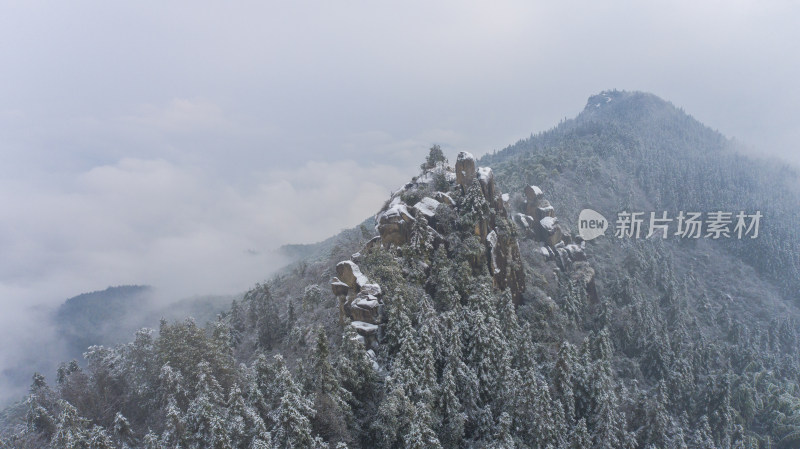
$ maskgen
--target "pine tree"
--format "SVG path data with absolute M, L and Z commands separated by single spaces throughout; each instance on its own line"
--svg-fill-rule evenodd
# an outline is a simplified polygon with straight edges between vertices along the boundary
M 205 356 L 204 360 L 207 360 L 213 376 L 225 389 L 229 389 L 235 376 L 236 366 L 233 351 L 231 330 L 228 325 L 221 321 L 217 321 L 212 324 L 211 336 L 208 340 L 208 351 Z
M 320 327 L 317 332 L 316 345 L 312 357 L 313 364 L 312 375 L 315 381 L 317 391 L 322 394 L 337 395 L 339 388 L 338 379 L 336 378 L 333 366 L 330 362 L 330 350 L 328 342 L 328 338 L 324 328 Z
M 592 408 L 590 420 L 592 435 L 595 447 L 600 448 L 622 448 L 629 447 L 630 441 L 630 436 L 625 430 L 625 417 L 619 410 L 618 398 L 613 388 L 613 383 L 609 361 L 602 359 L 593 364 L 592 368 L 591 387 Z
M 437 361 L 442 359 L 445 344 L 440 329 L 440 322 L 434 309 L 432 301 L 426 294 L 419 300 L 419 315 L 417 320 L 420 324 L 417 332 L 418 348 L 418 355 L 417 359 L 419 376 L 417 380 L 417 389 L 419 393 L 419 400 L 429 404 L 433 399 L 437 383 L 438 376 Z
M 185 386 L 185 381 L 181 373 L 174 369 L 167 363 L 162 366 L 159 378 L 157 395 L 158 395 L 160 404 L 164 406 L 169 403 L 173 403 L 173 405 L 183 411 L 188 405 L 189 400 L 187 390 Z
M 555 411 L 549 392 L 549 388 L 546 382 L 534 367 L 530 367 L 515 386 L 515 393 L 512 398 L 511 407 L 514 428 L 518 429 L 524 441 L 534 447 L 545 447 L 549 444 L 557 445 L 559 442 L 558 438 L 564 431 L 563 417 Z
M 442 446 L 447 449 L 452 449 L 461 447 L 464 434 L 466 417 L 462 406 L 457 394 L 457 389 L 455 373 L 456 369 L 450 363 L 445 367 L 443 377 L 438 389 L 439 393 L 436 410 L 437 409 L 440 417 L 439 421 L 438 432 Z
M 714 432 L 713 435 L 720 446 L 725 447 L 729 447 L 732 443 L 734 422 L 733 417 L 734 411 L 731 405 L 731 383 L 729 374 L 710 377 L 710 385 L 706 388 L 707 393 L 705 403 L 708 414 L 709 423 Z
M 400 339 L 401 343 L 399 349 L 392 362 L 391 369 L 391 379 L 392 385 L 402 388 L 409 400 L 417 399 L 421 397 L 423 392 L 418 382 L 422 375 L 420 363 L 421 363 L 421 353 L 416 336 L 416 330 L 409 324 L 404 327 L 404 332 Z
M 468 233 L 483 237 L 487 235 L 488 224 L 491 216 L 491 210 L 477 178 L 475 178 L 457 204 L 459 212 L 459 226 L 462 232 Z
M 421 402 L 419 402 L 413 406 L 413 415 L 411 416 L 409 428 L 407 433 L 403 435 L 404 447 L 410 449 L 443 449 L 436 434 L 432 429 L 432 418 L 427 405 Z
M 474 370 L 477 376 L 479 384 L 479 395 L 481 404 L 494 404 L 500 386 L 510 367 L 510 356 L 508 342 L 503 335 L 501 323 L 497 316 L 496 302 L 491 293 L 491 281 L 483 278 L 475 292 L 469 299 L 466 330 L 467 334 L 467 359 L 469 364 Z
M 165 398 L 165 428 L 161 438 L 161 445 L 167 448 L 181 448 L 185 447 L 186 437 L 186 422 L 181 403 L 186 401 L 181 385 L 182 381 L 180 374 L 173 371 L 169 365 L 164 365 L 161 376 L 163 385 L 167 386 L 162 394 Z
M 575 364 L 573 371 L 573 381 L 575 400 L 575 414 L 578 419 L 585 418 L 595 447 L 602 448 L 610 448 L 615 447 L 624 448 L 631 447 L 636 444 L 631 434 L 625 430 L 625 416 L 619 409 L 619 399 L 616 392 L 610 358 L 613 351 L 607 330 L 603 329 L 596 334 L 592 334 L 584 340 L 579 356 L 580 362 Z
M 185 446 L 186 436 L 185 437 L 186 425 L 186 421 L 183 414 L 173 401 L 170 401 L 166 410 L 166 417 L 165 430 L 161 438 L 161 443 L 164 447 L 171 448 L 181 448 Z
M 587 429 L 585 418 L 580 418 L 573 427 L 570 436 L 570 449 L 583 449 L 591 447 L 591 437 Z
M 487 404 L 477 412 L 476 426 L 472 438 L 475 440 L 485 444 L 492 440 L 495 428 L 492 410 L 489 404 Z
M 487 447 L 501 449 L 513 449 L 517 446 L 511 431 L 512 423 L 512 418 L 507 412 L 503 412 L 498 419 L 492 443 Z
M 210 366 L 214 375 L 219 376 L 226 386 L 229 386 L 231 376 L 234 369 L 230 344 L 230 335 L 226 326 L 221 323 L 215 324 L 210 337 L 204 328 L 198 326 L 191 317 L 181 322 L 170 324 L 162 320 L 158 339 L 156 343 L 158 355 L 163 365 L 168 364 L 183 380 L 183 387 L 197 385 L 199 373 L 195 370 L 200 362 L 207 362 Z M 181 406 L 186 405 L 179 401 Z
M 249 302 L 249 310 L 248 315 L 251 327 L 255 328 L 257 333 L 257 346 L 267 350 L 271 350 L 273 346 L 284 333 L 284 324 L 280 319 L 279 310 L 268 286 L 259 284 L 245 296 L 245 300 Z
M 415 315 L 416 304 L 413 304 L 407 288 L 396 292 L 390 303 L 386 305 L 388 318 L 384 333 L 384 339 L 382 344 L 386 346 L 387 353 L 392 354 L 398 352 L 406 335 L 413 335 L 413 324 L 412 319 Z
M 128 447 L 133 445 L 134 436 L 129 421 L 119 412 L 117 412 L 114 419 L 112 427 L 113 434 L 118 446 L 124 447 Z
M 90 446 L 90 435 L 88 429 L 89 421 L 79 416 L 78 412 L 72 405 L 65 401 L 61 400 L 58 404 L 62 411 L 57 420 L 54 434 L 51 443 L 52 447 L 56 448 L 71 449 L 88 449 Z
M 464 413 L 465 429 L 468 421 L 475 422 L 478 411 L 479 395 L 479 382 L 474 370 L 465 362 L 465 351 L 462 336 L 465 332 L 463 328 L 466 324 L 465 316 L 466 312 L 459 304 L 456 309 L 443 313 L 440 317 L 444 334 L 443 338 L 446 343 L 444 356 L 445 362 L 443 373 L 450 372 L 454 380 L 456 395 Z
M 651 405 L 648 409 L 646 432 L 646 441 L 659 447 L 668 447 L 670 439 L 668 434 L 671 430 L 671 420 L 667 411 L 668 399 L 666 395 L 667 388 L 663 379 L 656 388 L 656 396 L 651 400 Z
M 143 422 L 154 419 L 150 410 L 159 409 L 163 403 L 159 388 L 162 364 L 157 352 L 156 343 L 154 337 L 154 329 L 144 329 L 137 331 L 132 343 L 125 345 L 122 356 L 116 366 L 127 385 L 126 393 L 121 411 L 134 423 Z
M 425 163 L 422 164 L 421 169 L 425 171 L 431 170 L 437 167 L 442 167 L 447 165 L 448 161 L 443 152 L 439 144 L 435 144 L 429 149 L 429 153 L 426 159 Z
M 282 393 L 277 408 L 272 411 L 272 420 L 275 424 L 274 441 L 278 448 L 311 448 L 315 439 L 312 437 L 311 420 L 315 413 L 312 401 L 304 394 L 283 362 L 282 356 L 275 356 L 275 361 L 277 376 L 273 381 Z
M 116 447 L 110 436 L 108 434 L 105 429 L 99 426 L 95 425 L 91 429 L 88 434 L 88 447 L 91 449 L 111 449 Z
M 425 282 L 425 274 L 424 267 L 427 267 L 430 262 L 434 249 L 435 231 L 429 226 L 426 218 L 421 213 L 414 222 L 411 231 L 408 245 L 403 247 L 403 252 L 404 258 L 408 265 L 407 269 L 411 279 L 419 283 Z
M 327 336 L 323 328 L 318 328 L 317 339 L 312 358 L 313 363 L 311 372 L 311 376 L 313 380 L 314 406 L 316 413 L 314 421 L 314 427 L 321 436 L 334 441 L 349 440 L 348 424 L 353 422 L 352 412 L 347 401 L 349 393 L 340 386 L 336 372 L 330 361 L 330 351 Z
M 346 396 L 354 411 L 362 410 L 367 402 L 371 401 L 376 391 L 377 374 L 373 365 L 373 361 L 367 353 L 362 343 L 358 340 L 356 331 L 350 326 L 345 326 L 342 337 L 341 348 L 336 366 L 338 380 L 341 386 L 350 393 Z
M 696 427 L 691 439 L 690 447 L 700 449 L 717 449 L 717 447 L 712 436 L 712 432 L 707 415 L 703 415 Z
M 576 363 L 575 348 L 568 342 L 564 341 L 561 345 L 553 372 L 553 384 L 557 399 L 560 401 L 564 414 L 567 423 L 571 425 L 576 418 L 575 401 L 572 376 L 574 367 Z
M 232 346 L 236 347 L 241 343 L 247 328 L 247 321 L 246 313 L 240 302 L 239 302 L 234 299 L 231 304 L 231 308 L 229 314 L 229 319 L 231 331 Z
M 271 419 L 272 417 L 271 412 L 278 407 L 283 391 L 281 390 L 282 386 L 277 377 L 284 368 L 284 364 L 282 356 L 276 356 L 271 364 L 264 354 L 259 354 L 252 366 L 248 371 L 247 384 L 247 395 L 250 402 L 264 419 L 268 429 L 274 428 L 275 424 Z
M 431 267 L 431 273 L 428 279 L 429 287 L 429 291 L 434 291 L 433 299 L 436 310 L 442 312 L 451 310 L 459 304 L 460 298 L 458 291 L 454 283 L 454 276 L 455 272 L 452 261 L 448 257 L 446 249 L 444 245 L 440 245 L 435 251 Z
M 266 426 L 263 420 L 254 406 L 247 402 L 239 386 L 235 385 L 232 389 L 227 402 L 227 420 L 226 427 L 229 433 L 232 447 L 239 449 L 248 449 L 256 440 L 265 438 L 267 433 Z
M 515 341 L 517 337 L 523 335 L 520 331 L 520 328 L 515 307 L 512 300 L 510 289 L 507 289 L 495 296 L 498 305 L 496 305 L 499 322 L 503 336 L 511 343 Z
M 157 435 L 153 431 L 149 431 L 144 437 L 142 441 L 143 445 L 143 449 L 165 449 L 167 446 L 162 445 Z
M 31 432 L 39 434 L 48 440 L 52 437 L 56 430 L 56 420 L 53 416 L 56 410 L 56 400 L 54 396 L 54 392 L 49 388 L 44 377 L 38 373 L 34 373 L 29 395 L 26 401 L 27 408 L 26 419 L 27 429 Z
M 57 372 L 57 380 L 59 397 L 65 401 L 71 404 L 77 409 L 79 414 L 92 414 L 94 399 L 89 376 L 84 371 L 75 359 L 66 364 L 61 364 Z
M 272 435 L 268 433 L 262 437 L 254 439 L 251 445 L 248 449 L 273 449 L 277 447 L 273 442 Z
M 377 447 L 384 448 L 391 448 L 398 447 L 403 436 L 408 433 L 414 413 L 414 404 L 410 401 L 405 392 L 404 388 L 390 378 L 387 378 L 387 385 L 391 388 L 380 404 L 376 418 L 372 423 L 371 431 L 373 435 L 372 440 L 376 443 Z

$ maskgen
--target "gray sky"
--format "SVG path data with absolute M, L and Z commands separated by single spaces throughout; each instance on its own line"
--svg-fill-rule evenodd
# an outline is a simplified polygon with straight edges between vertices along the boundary
M 125 283 L 151 283 L 171 297 L 243 291 L 283 262 L 271 251 L 281 244 L 319 241 L 377 211 L 389 192 L 413 175 L 431 143 L 440 143 L 451 158 L 461 149 L 480 154 L 500 148 L 580 113 L 588 97 L 605 89 L 645 90 L 671 101 L 708 125 L 765 153 L 798 160 L 800 85 L 800 9 L 795 2 L 490 2 L 327 2 L 86 1 L 54 2 L 0 0 L 0 262 L 1 348 L 5 348 L 15 332 L 37 326 L 24 318 L 31 305 L 52 304 L 79 293 Z M 11 354 L 0 349 L 0 369 Z

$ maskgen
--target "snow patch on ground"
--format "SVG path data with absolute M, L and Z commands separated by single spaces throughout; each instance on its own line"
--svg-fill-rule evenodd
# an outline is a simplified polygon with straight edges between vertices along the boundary
M 440 202 L 434 199 L 429 197 L 425 197 L 420 201 L 416 204 L 413 207 L 428 218 L 434 217 L 436 209 L 440 204 Z
M 543 195 L 543 193 L 541 189 L 537 186 L 533 185 L 530 185 L 530 187 L 533 191 L 537 198 Z
M 541 219 L 540 223 L 545 230 L 549 232 L 553 231 L 557 222 L 557 219 L 553 217 L 548 216 Z
M 378 325 L 368 323 L 361 321 L 353 321 L 349 324 L 361 334 L 368 334 L 377 333 L 378 329 Z

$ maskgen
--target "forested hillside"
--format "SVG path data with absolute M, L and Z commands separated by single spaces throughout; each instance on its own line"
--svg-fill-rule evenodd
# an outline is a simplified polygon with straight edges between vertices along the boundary
M 800 446 L 800 366 L 798 340 L 800 261 L 796 227 L 800 210 L 797 173 L 775 163 L 744 157 L 733 143 L 652 94 L 613 91 L 591 97 L 581 115 L 477 161 L 464 152 L 451 165 L 434 145 L 414 178 L 389 198 L 375 218 L 320 245 L 291 247 L 300 260 L 252 290 L 214 322 L 162 321 L 159 330 L 141 329 L 127 345 L 87 348 L 85 370 L 76 363 L 64 363 L 53 380 L 34 373 L 29 397 L 4 412 L 0 447 L 107 448 L 372 448 L 794 448 Z M 759 237 L 750 239 L 616 238 L 611 230 L 598 239 L 584 242 L 577 233 L 577 214 L 588 207 L 613 220 L 621 211 L 760 211 L 763 215 Z

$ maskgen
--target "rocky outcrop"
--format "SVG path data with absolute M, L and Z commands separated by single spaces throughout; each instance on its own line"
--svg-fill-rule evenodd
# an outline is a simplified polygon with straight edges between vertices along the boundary
M 334 277 L 331 282 L 332 291 L 335 296 L 346 296 L 348 293 L 350 288 L 349 285 L 343 282 L 336 277 Z
M 508 221 L 501 221 L 499 226 L 488 234 L 487 239 L 489 254 L 489 266 L 495 286 L 502 290 L 509 289 L 512 295 L 512 300 L 518 305 L 521 301 L 521 296 L 525 289 L 524 269 L 518 243 L 515 234 L 505 225 Z
M 495 182 L 493 170 L 488 167 L 477 167 L 475 177 L 480 185 L 481 191 L 491 210 L 489 216 L 477 221 L 475 233 L 486 244 L 487 263 L 495 286 L 501 290 L 509 289 L 514 303 L 518 305 L 522 300 L 522 294 L 525 289 L 525 275 L 517 239 L 516 228 L 509 222 L 507 205 L 509 197 L 501 192 Z
M 369 240 L 365 245 L 361 252 L 362 253 L 366 253 L 381 244 L 381 238 L 380 236 L 376 236 Z
M 377 348 L 379 332 L 379 326 L 374 324 L 361 321 L 353 321 L 350 325 L 355 329 L 358 334 L 363 340 L 366 347 L 373 350 Z
M 377 284 L 373 283 L 367 283 L 362 287 L 361 294 L 367 295 L 371 295 L 377 297 L 381 297 L 383 294 L 381 287 Z
M 560 224 L 555 214 L 555 210 L 548 200 L 546 200 L 542 191 L 538 186 L 525 186 L 524 192 L 525 198 L 525 213 L 516 213 L 512 215 L 512 221 L 521 231 L 524 236 L 542 242 L 551 247 L 551 252 L 555 252 L 555 247 L 560 243 L 571 243 L 571 237 L 564 230 Z
M 349 316 L 354 320 L 375 324 L 379 323 L 379 302 L 376 296 L 370 295 L 359 295 L 350 303 L 349 312 Z
M 561 242 L 564 236 L 561 228 L 556 217 L 546 216 L 541 219 L 534 221 L 534 230 L 539 240 L 543 241 L 552 247 L 554 247 L 560 242 Z
M 538 204 L 539 199 L 543 199 L 543 193 L 539 187 L 533 185 L 529 185 L 524 188 L 524 194 L 526 198 L 526 205 L 534 205 L 534 206 Z
M 546 217 L 550 217 L 554 218 L 556 217 L 554 208 L 551 205 L 548 200 L 543 199 L 538 201 L 537 207 L 533 210 L 533 215 L 538 221 Z
M 337 276 L 331 279 L 331 290 L 336 298 L 339 305 L 339 325 L 345 325 L 348 320 L 368 324 L 376 329 L 382 318 L 382 306 L 381 299 L 383 292 L 380 285 L 369 282 L 368 278 L 352 260 L 346 260 L 336 265 L 336 272 Z
M 541 251 L 548 261 L 553 261 L 560 270 L 571 271 L 576 262 L 586 262 L 585 243 L 572 237 L 556 216 L 555 209 L 538 186 L 530 185 L 524 187 L 524 210 L 511 213 L 509 195 L 501 192 L 491 167 L 476 167 L 474 156 L 464 151 L 458 155 L 455 170 L 455 178 L 444 176 L 449 184 L 448 191 L 433 190 L 433 181 L 438 174 L 434 171 L 428 172 L 408 183 L 395 193 L 385 207 L 376 217 L 379 241 L 385 248 L 403 246 L 410 242 L 412 234 L 422 232 L 434 246 L 447 245 L 446 227 L 441 229 L 437 214 L 443 204 L 455 209 L 455 213 L 463 213 L 450 194 L 476 195 L 476 185 L 490 209 L 480 213 L 474 223 L 474 233 L 485 246 L 485 251 L 470 256 L 469 261 L 475 269 L 486 263 L 497 289 L 509 289 L 516 304 L 520 304 L 525 287 L 525 275 L 519 249 L 517 236 L 542 243 Z M 367 306 L 357 306 L 368 311 L 357 310 L 356 314 L 371 313 L 364 320 L 374 319 L 374 312 Z M 443 168 L 444 174 L 452 176 L 453 171 Z M 413 203 L 407 205 L 404 199 L 414 198 Z M 437 183 L 436 189 L 441 189 L 441 183 Z M 342 281 L 348 282 L 343 274 Z
M 435 226 L 435 217 L 437 209 L 441 203 L 437 200 L 429 197 L 425 197 L 414 205 L 413 208 L 417 216 L 424 216 L 428 223 Z
M 562 227 L 555 214 L 555 210 L 548 200 L 544 198 L 542 190 L 536 186 L 529 185 L 524 188 L 525 202 L 525 213 L 516 213 L 512 214 L 512 220 L 524 237 L 538 241 L 542 244 L 540 251 L 547 261 L 554 263 L 558 269 L 568 274 L 570 278 L 584 286 L 590 301 L 597 301 L 597 294 L 594 279 L 596 273 L 587 261 L 587 257 L 585 252 L 586 244 L 580 236 L 573 237 Z
M 572 261 L 587 261 L 586 256 L 584 252 L 584 247 L 577 244 L 572 243 L 565 246 L 566 251 L 567 251 L 569 256 Z
M 340 280 L 346 284 L 357 293 L 361 291 L 362 287 L 368 283 L 368 279 L 360 270 L 358 266 L 352 261 L 347 260 L 339 263 L 336 267 L 337 275 Z
M 483 195 L 489 210 L 483 210 L 475 226 L 475 234 L 485 247 L 485 251 L 478 252 L 469 260 L 475 269 L 487 267 L 495 285 L 500 290 L 508 289 L 515 304 L 520 304 L 525 287 L 525 273 L 517 239 L 517 228 L 511 222 L 509 216 L 509 195 L 504 195 L 495 181 L 493 170 L 487 167 L 477 167 L 475 158 L 465 151 L 458 155 L 454 171 L 446 166 L 427 171 L 396 191 L 384 207 L 376 216 L 376 229 L 379 235 L 368 242 L 366 246 L 350 260 L 339 263 L 331 287 L 340 305 L 340 320 L 343 325 L 350 323 L 369 347 L 377 342 L 384 319 L 381 286 L 369 282 L 356 263 L 361 255 L 379 247 L 395 251 L 411 243 L 412 236 L 416 236 L 432 245 L 433 249 L 448 245 L 448 235 L 457 221 L 452 214 L 463 214 L 454 198 L 464 195 L 472 188 L 472 195 Z M 420 262 L 421 270 L 429 270 L 428 263 Z M 447 217 L 442 224 L 438 215 L 445 212 Z M 442 206 L 450 209 L 443 212 Z
M 495 203 L 493 207 L 496 207 L 496 197 L 497 199 L 495 188 L 494 175 L 492 169 L 488 167 L 479 167 L 477 171 L 477 176 L 484 196 L 490 203 Z
M 381 241 L 384 246 L 394 245 L 399 246 L 408 242 L 415 219 L 405 203 L 401 201 L 399 197 L 395 197 L 392 201 L 387 209 L 377 215 L 377 229 L 380 235 Z
M 337 297 L 338 306 L 339 314 L 339 321 L 340 325 L 343 325 L 345 320 L 346 315 L 345 308 L 346 298 L 350 289 L 349 285 L 343 282 L 336 277 L 334 277 L 331 282 L 331 286 L 333 294 Z
M 378 325 L 381 319 L 381 299 L 383 292 L 380 285 L 369 282 L 368 278 L 352 260 L 347 260 L 336 264 L 336 272 L 338 276 L 331 279 L 331 288 L 339 303 L 339 324 L 344 324 L 347 319 Z
M 455 166 L 456 179 L 456 183 L 465 189 L 470 186 L 475 178 L 476 172 L 476 164 L 474 156 L 471 153 L 462 151 L 458 154 Z
M 495 206 L 498 211 L 505 217 L 507 217 L 510 206 L 509 202 L 511 197 L 506 193 L 503 194 L 500 194 L 497 198 L 497 203 Z
M 478 219 L 475 223 L 474 233 L 481 241 L 485 241 L 488 236 L 491 227 L 489 221 L 490 216 L 486 218 L 482 218 Z
M 434 199 L 438 201 L 439 203 L 443 203 L 452 206 L 455 204 L 452 198 L 448 193 L 436 191 L 433 195 Z
M 535 220 L 532 216 L 521 213 L 515 213 L 511 215 L 512 221 L 527 237 L 531 237 L 535 238 L 535 235 L 531 234 L 534 232 L 534 226 Z

